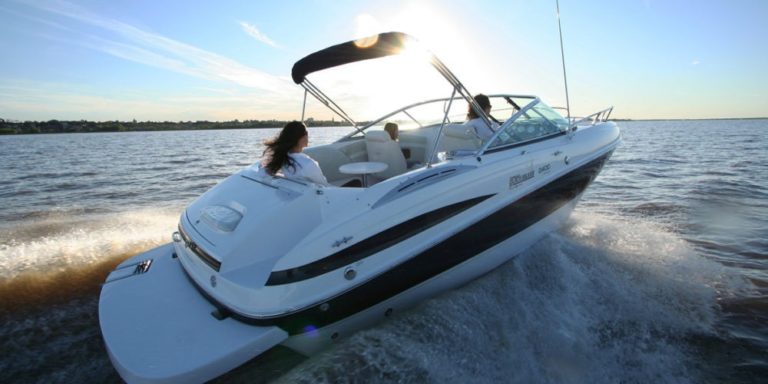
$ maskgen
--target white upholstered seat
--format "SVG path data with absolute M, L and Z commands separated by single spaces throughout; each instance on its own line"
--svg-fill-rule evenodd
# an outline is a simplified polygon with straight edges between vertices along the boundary
M 447 124 L 443 129 L 443 136 L 439 145 L 438 152 L 448 152 L 458 150 L 476 150 L 480 148 L 482 142 L 476 135 L 471 127 L 464 124 Z
M 399 144 L 391 139 L 388 133 L 384 131 L 367 131 L 365 136 L 368 158 L 369 161 L 386 163 L 389 167 L 384 171 L 373 175 L 380 179 L 386 179 L 403 173 L 407 170 L 406 161 Z

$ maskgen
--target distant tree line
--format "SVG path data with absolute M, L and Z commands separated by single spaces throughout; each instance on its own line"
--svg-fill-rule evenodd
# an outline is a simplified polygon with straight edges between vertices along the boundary
M 98 122 L 82 120 L 76 121 L 62 121 L 58 120 L 40 121 L 16 121 L 0 119 L 0 135 L 50 133 L 104 132 L 145 131 L 190 130 L 277 128 L 284 126 L 289 121 L 270 119 L 272 120 L 236 120 L 220 122 L 202 121 L 173 122 L 169 121 L 158 122 L 152 121 L 145 121 L 141 122 L 134 120 L 129 122 L 117 121 L 110 121 Z M 349 126 L 346 121 L 336 121 L 316 120 L 309 118 L 305 121 L 309 127 Z

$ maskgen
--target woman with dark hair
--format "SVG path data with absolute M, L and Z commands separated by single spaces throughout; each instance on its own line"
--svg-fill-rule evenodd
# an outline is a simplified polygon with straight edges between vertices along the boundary
M 399 128 L 397 124 L 392 122 L 389 122 L 385 124 L 384 129 L 389 135 L 392 140 L 394 141 L 398 141 L 399 135 Z
M 470 126 L 478 137 L 484 141 L 489 140 L 493 135 L 499 126 L 498 123 L 491 121 L 491 126 L 490 128 L 475 111 L 471 104 L 468 106 L 467 121 L 465 125 Z M 488 96 L 482 94 L 478 94 L 474 96 L 474 98 L 478 105 L 482 108 L 486 115 L 490 117 L 490 112 L 492 107 Z
M 319 184 L 327 184 L 327 181 L 316 161 L 301 151 L 308 145 L 308 133 L 306 127 L 303 123 L 297 121 L 293 121 L 285 125 L 277 137 L 264 142 L 266 148 L 263 154 L 264 158 L 262 165 L 266 172 L 271 175 L 282 174 L 283 176 L 295 178 L 303 178 Z

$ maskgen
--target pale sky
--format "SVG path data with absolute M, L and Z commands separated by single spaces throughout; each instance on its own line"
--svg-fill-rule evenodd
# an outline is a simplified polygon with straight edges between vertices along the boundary
M 472 93 L 535 94 L 554 106 L 565 106 L 555 1 L 531 0 L 482 1 L 378 0 L 360 1 L 218 1 L 214 2 L 138 0 L 34 1 L 3 0 L 0 6 L 0 118 L 15 120 L 133 120 L 176 121 L 252 119 L 299 119 L 304 91 L 290 80 L 292 63 L 319 49 L 376 32 L 399 31 L 411 34 L 442 59 Z M 768 117 L 768 0 L 560 0 L 560 5 L 571 106 L 575 115 L 584 115 L 612 105 L 615 119 Z M 308 116 L 330 120 L 331 114 L 313 109 Z

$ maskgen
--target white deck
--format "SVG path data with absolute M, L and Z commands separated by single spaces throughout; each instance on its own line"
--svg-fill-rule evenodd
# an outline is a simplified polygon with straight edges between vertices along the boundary
M 99 307 L 100 323 L 111 360 L 120 374 L 126 381 L 139 383 L 144 382 L 203 382 L 216 377 L 240 365 L 286 339 L 288 335 L 278 327 L 258 327 L 245 324 L 229 318 L 218 320 L 211 314 L 215 309 L 191 284 L 176 258 L 172 258 L 173 246 L 168 244 L 139 255 L 126 261 L 109 276 L 101 292 Z M 152 265 L 146 273 L 130 274 L 135 268 L 132 264 L 152 258 Z

